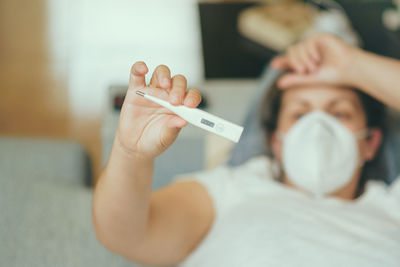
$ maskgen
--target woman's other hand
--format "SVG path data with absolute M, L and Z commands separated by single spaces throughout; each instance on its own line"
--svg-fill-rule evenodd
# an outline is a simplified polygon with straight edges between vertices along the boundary
M 351 77 L 349 77 L 352 64 L 358 48 L 349 45 L 332 34 L 323 33 L 315 35 L 304 40 L 299 43 L 288 48 L 284 55 L 276 57 L 270 64 L 273 68 L 291 70 L 292 72 L 283 75 L 278 82 L 278 87 L 283 89 L 299 85 L 318 83 L 322 83 L 338 85 L 344 85 L 351 86 Z
M 187 122 L 178 116 L 166 109 L 141 96 L 137 95 L 135 91 L 140 90 L 149 94 L 168 101 L 174 105 L 185 105 L 192 108 L 197 107 L 201 100 L 201 96 L 199 91 L 195 89 L 186 90 L 187 86 L 187 82 L 185 77 L 181 75 L 176 75 L 172 77 L 170 70 L 166 65 L 161 65 L 156 68 L 151 79 L 150 85 L 146 85 L 145 76 L 148 72 L 148 68 L 144 62 L 136 62 L 131 69 L 129 86 L 121 112 L 120 119 L 115 141 L 118 146 L 132 155 L 147 158 L 154 158 L 160 154 L 172 144 L 176 138 L 181 128 L 188 124 Z

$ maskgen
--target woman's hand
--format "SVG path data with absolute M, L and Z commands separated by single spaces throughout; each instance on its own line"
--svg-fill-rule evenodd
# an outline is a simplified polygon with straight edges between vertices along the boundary
M 278 82 L 278 87 L 285 88 L 301 85 L 317 83 L 352 86 L 352 81 L 350 75 L 352 63 L 359 49 L 349 45 L 333 35 L 324 33 L 313 36 L 289 48 L 284 55 L 276 58 L 271 62 L 271 67 L 279 69 L 288 69 L 293 71 L 282 76 Z
M 201 96 L 199 91 L 195 89 L 186 90 L 187 84 L 186 78 L 181 75 L 176 75 L 171 78 L 169 67 L 162 65 L 158 66 L 154 72 L 149 87 L 145 82 L 145 76 L 148 72 L 148 68 L 144 62 L 136 62 L 131 69 L 129 88 L 121 111 L 120 119 L 115 141 L 118 146 L 131 155 L 150 159 L 154 158 L 160 154 L 172 144 L 176 138 L 181 128 L 188 124 L 187 122 L 178 116 L 166 109 L 141 96 L 137 95 L 135 91 L 140 90 L 149 94 L 168 101 L 174 105 L 185 105 L 192 108 L 197 107 L 201 100 Z
M 276 58 L 271 62 L 271 66 L 278 69 L 288 69 L 293 71 L 282 76 L 278 82 L 278 86 L 282 89 L 316 83 L 351 87 L 359 89 L 386 104 L 400 111 L 400 90 L 397 88 L 400 81 L 400 61 L 395 59 L 381 56 L 371 53 L 349 45 L 333 35 L 324 33 L 316 35 L 305 40 L 289 48 L 285 54 Z

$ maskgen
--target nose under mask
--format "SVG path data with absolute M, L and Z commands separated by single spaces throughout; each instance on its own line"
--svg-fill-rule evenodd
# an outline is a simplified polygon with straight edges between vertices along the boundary
M 350 182 L 355 171 L 363 162 L 360 158 L 357 142 L 358 138 L 367 137 L 368 131 L 364 130 L 354 133 L 349 130 L 336 119 L 330 115 L 322 111 L 314 111 L 301 118 L 289 131 L 285 136 L 281 136 L 283 143 L 283 156 L 282 160 L 283 168 L 289 180 L 296 186 L 317 196 L 321 196 L 330 194 L 341 188 Z

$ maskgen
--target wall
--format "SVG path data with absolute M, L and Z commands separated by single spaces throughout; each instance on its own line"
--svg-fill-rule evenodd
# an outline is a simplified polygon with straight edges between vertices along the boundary
M 165 64 L 171 67 L 173 73 L 184 74 L 190 82 L 191 86 L 196 87 L 202 83 L 203 72 L 197 4 L 196 0 L 105 0 L 101 1 L 87 0 L 78 1 L 58 0 L 47 0 L 48 6 L 49 43 L 55 76 L 65 78 L 67 82 L 70 120 L 69 128 L 70 134 L 87 145 L 91 153 L 97 174 L 101 164 L 100 153 L 101 149 L 100 130 L 102 118 L 107 102 L 107 89 L 111 84 L 124 85 L 128 83 L 130 67 L 135 61 L 142 60 L 146 62 L 151 70 L 160 64 Z
M 100 133 L 103 113 L 107 99 L 107 88 L 112 84 L 127 84 L 131 65 L 138 60 L 145 60 L 151 69 L 160 64 L 168 64 L 175 73 L 181 73 L 187 76 L 193 87 L 201 84 L 203 73 L 196 0 L 112 0 L 95 1 L 91 0 L 72 1 L 66 0 L 0 0 L 0 135 L 13 135 L 58 137 L 74 139 L 84 144 L 89 150 L 93 160 L 96 175 L 99 171 L 101 146 Z
M 52 35 L 51 41 L 54 58 L 61 58 L 63 54 L 68 55 L 69 61 L 67 65 L 59 68 L 67 73 L 69 89 L 69 100 L 72 114 L 74 118 L 96 118 L 101 114 L 106 98 L 106 88 L 112 84 L 127 84 L 129 75 L 130 66 L 137 60 L 144 60 L 152 70 L 158 64 L 166 64 L 170 66 L 174 73 L 181 73 L 187 76 L 193 85 L 200 84 L 203 77 L 199 27 L 196 0 L 149 0 L 145 1 L 135 0 L 107 0 L 103 1 L 85 0 L 81 1 L 55 0 L 49 0 L 50 23 Z
M 69 97 L 66 85 L 67 81 L 61 77 L 56 78 L 53 74 L 52 62 L 48 54 L 47 29 L 47 23 L 46 19 L 47 9 L 46 0 L 0 0 L 0 135 L 63 136 L 69 129 Z

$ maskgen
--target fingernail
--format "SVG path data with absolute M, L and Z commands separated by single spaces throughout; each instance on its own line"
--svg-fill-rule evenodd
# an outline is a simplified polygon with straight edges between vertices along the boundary
M 171 97 L 171 102 L 177 104 L 180 102 L 180 99 L 178 95 L 174 94 L 172 94 Z
M 168 87 L 170 84 L 170 80 L 168 78 L 164 78 L 162 81 L 162 85 L 165 87 Z
M 189 99 L 185 99 L 184 104 L 187 106 L 191 106 L 195 105 L 195 101 L 191 98 L 187 98 Z
M 147 69 L 146 68 L 144 64 L 142 63 L 143 64 L 139 64 L 138 67 L 138 71 L 143 72 Z

